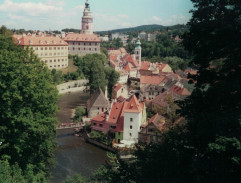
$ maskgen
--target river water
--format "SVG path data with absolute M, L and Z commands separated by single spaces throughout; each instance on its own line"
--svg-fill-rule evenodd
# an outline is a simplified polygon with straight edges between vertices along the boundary
M 106 151 L 99 148 L 90 144 L 84 142 L 83 138 L 73 136 L 73 129 L 67 129 L 63 130 L 57 130 L 57 141 L 58 145 L 56 151 L 55 150 L 56 165 L 52 172 L 53 177 L 50 182 L 53 183 L 60 183 L 68 177 L 66 176 L 72 176 L 76 174 L 80 174 L 86 176 L 90 175 L 93 171 L 97 169 L 100 165 L 104 163 L 106 159 Z M 85 104 L 89 96 L 80 92 L 76 92 L 74 93 L 66 94 L 61 97 L 58 102 L 58 105 L 60 109 L 57 115 L 59 121 L 67 123 L 71 121 L 71 114 L 72 110 L 78 106 Z

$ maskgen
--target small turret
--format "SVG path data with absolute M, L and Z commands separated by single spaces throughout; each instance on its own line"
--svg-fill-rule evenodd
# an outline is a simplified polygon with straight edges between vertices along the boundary
M 139 70 L 141 67 L 141 43 L 140 38 L 138 35 L 138 39 L 136 43 L 135 52 L 135 57 L 138 62 L 139 66 Z

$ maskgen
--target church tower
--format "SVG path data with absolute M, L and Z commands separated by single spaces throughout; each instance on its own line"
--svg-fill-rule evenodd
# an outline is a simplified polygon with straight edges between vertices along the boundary
M 136 43 L 135 52 L 135 57 L 139 65 L 139 68 L 141 68 L 141 45 L 140 38 L 138 35 L 138 39 Z
M 90 9 L 90 4 L 89 6 L 88 0 L 87 0 L 85 4 L 85 8 L 83 13 L 82 22 L 82 33 L 85 34 L 93 34 L 93 20 Z

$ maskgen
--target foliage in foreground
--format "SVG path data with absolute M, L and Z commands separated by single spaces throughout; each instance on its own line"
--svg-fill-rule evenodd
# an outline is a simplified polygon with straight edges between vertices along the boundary
M 0 140 L 2 144 L 0 147 L 0 160 L 5 160 L 1 164 L 5 170 L 9 168 L 7 162 L 9 163 L 9 166 L 13 166 L 13 172 L 16 168 L 15 167 L 16 163 L 25 175 L 31 173 L 33 178 L 41 175 L 41 179 L 36 180 L 35 182 L 45 182 L 47 179 L 50 173 L 49 171 L 54 162 L 53 153 L 55 146 L 56 125 L 57 120 L 54 116 L 57 110 L 56 104 L 58 91 L 53 84 L 53 80 L 50 71 L 43 65 L 32 51 L 27 49 L 25 50 L 14 45 L 11 37 L 4 34 L 0 34 L 0 115 Z M 20 170 L 14 172 L 19 174 Z M 28 180 L 28 182 L 33 182 L 35 181 Z

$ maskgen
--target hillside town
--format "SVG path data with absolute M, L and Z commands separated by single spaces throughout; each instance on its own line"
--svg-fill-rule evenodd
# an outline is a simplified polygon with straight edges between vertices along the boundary
M 135 45 L 134 54 L 128 53 L 124 47 L 108 49 L 108 65 L 120 74 L 117 83 L 113 86 L 112 93 L 108 98 L 107 85 L 104 91 L 99 87 L 90 97 L 86 104 L 87 117 L 83 117 L 84 125 L 91 124 L 91 130 L 100 132 L 106 135 L 112 134 L 112 147 L 117 148 L 132 148 L 137 143 L 143 142 L 150 143 L 158 141 L 153 132 L 160 133 L 164 130 L 168 119 L 168 111 L 170 111 L 170 101 L 176 101 L 183 100 L 191 94 L 186 87 L 189 86 L 187 77 L 189 73 L 187 70 L 180 75 L 174 72 L 170 66 L 164 62 L 151 62 L 142 58 L 142 50 L 141 41 L 155 41 L 158 32 L 152 34 L 141 31 L 137 38 L 131 39 Z M 41 60 L 50 70 L 68 68 L 68 55 L 76 56 L 84 56 L 88 54 L 100 54 L 100 48 L 101 42 L 109 41 L 108 36 L 102 37 L 94 33 L 93 17 L 90 9 L 90 5 L 87 0 L 83 13 L 81 33 L 64 33 L 55 35 L 47 34 L 43 32 L 37 32 L 20 35 L 14 34 L 15 44 L 19 45 L 25 49 L 30 47 Z M 111 35 L 111 40 L 120 39 L 125 47 L 129 36 L 124 34 L 115 33 Z M 145 138 L 142 136 L 145 130 Z M 174 40 L 179 41 L 175 36 Z M 153 114 L 151 116 L 146 114 Z
M 215 182 L 241 182 L 241 168 L 240 77 L 241 29 L 240 4 L 235 1 L 207 0 L 175 2 L 175 6 L 167 0 L 151 2 L 138 1 L 138 5 L 126 0 L 121 3 L 111 0 L 104 2 L 84 0 L 80 3 L 73 0 L 61 1 L 28 0 L 21 2 L 14 0 L 7 0 L 0 3 L 0 20 L 6 20 L 0 28 L 0 166 L 0 183 L 61 183 L 94 183 L 98 182 L 109 183 Z M 183 15 L 179 14 L 182 9 L 186 11 Z

